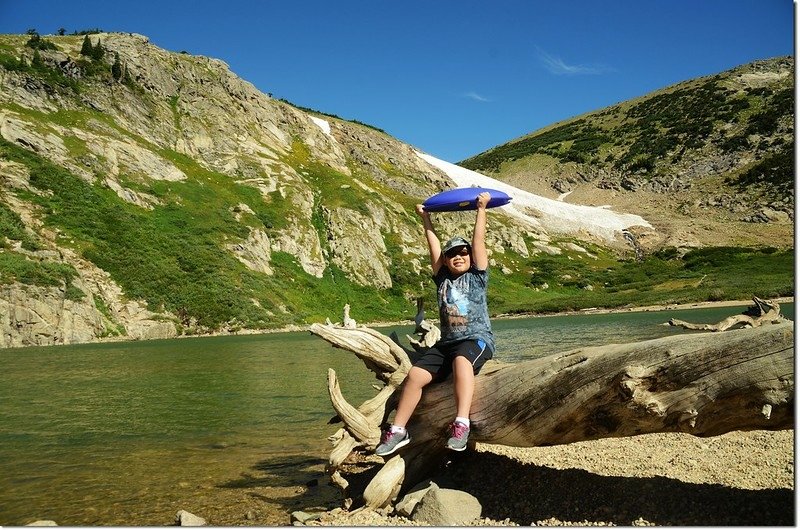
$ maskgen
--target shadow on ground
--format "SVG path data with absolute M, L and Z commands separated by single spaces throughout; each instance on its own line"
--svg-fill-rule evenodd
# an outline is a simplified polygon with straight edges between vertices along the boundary
M 795 522 L 794 491 L 790 489 L 748 490 L 715 484 L 697 484 L 664 477 L 646 477 L 602 476 L 580 469 L 561 470 L 518 461 L 503 455 L 471 451 L 454 455 L 450 463 L 435 473 L 433 479 L 440 487 L 457 489 L 474 495 L 483 506 L 483 516 L 500 521 L 507 518 L 522 526 L 554 518 L 566 522 L 602 522 L 629 527 L 640 518 L 660 526 L 793 526 Z M 218 487 L 245 489 L 251 499 L 273 504 L 285 519 L 273 524 L 289 524 L 288 516 L 292 511 L 313 508 L 330 510 L 342 504 L 342 495 L 330 484 L 324 470 L 325 460 L 305 455 L 283 456 L 257 463 L 252 472 Z M 380 468 L 366 461 L 349 465 L 343 475 L 350 483 L 354 491 L 361 491 Z M 360 499 L 355 499 L 354 508 L 360 505 Z
M 640 518 L 657 525 L 710 525 L 714 526 L 737 525 L 795 525 L 794 491 L 790 489 L 748 490 L 714 484 L 697 484 L 664 477 L 649 477 L 643 478 L 599 475 L 580 469 L 560 470 L 533 464 L 526 464 L 501 455 L 471 452 L 455 456 L 447 471 L 434 479 L 440 486 L 466 491 L 478 498 L 483 507 L 483 516 L 498 520 L 509 518 L 522 526 L 554 518 L 562 521 L 583 522 L 608 522 L 627 527 Z

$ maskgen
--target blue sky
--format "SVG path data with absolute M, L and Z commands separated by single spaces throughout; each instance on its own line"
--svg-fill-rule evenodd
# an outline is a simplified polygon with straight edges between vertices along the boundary
M 792 0 L 404 0 L 400 1 L 334 0 L 192 1 L 0 0 L 0 33 L 23 33 L 33 27 L 42 34 L 95 28 L 144 34 L 158 47 L 219 58 L 262 91 L 306 107 L 371 124 L 433 156 L 453 163 L 555 122 L 620 102 L 690 78 L 717 73 L 750 61 L 794 53 L 794 8 Z

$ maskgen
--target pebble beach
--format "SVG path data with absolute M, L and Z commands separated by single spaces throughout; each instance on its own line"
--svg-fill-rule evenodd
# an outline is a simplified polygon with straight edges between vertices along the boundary
M 795 525 L 794 467 L 794 430 L 738 432 L 715 437 L 700 438 L 680 433 L 651 434 L 634 437 L 600 440 L 548 447 L 522 448 L 477 444 L 476 451 L 457 453 L 444 471 L 433 479 L 440 487 L 456 489 L 475 495 L 483 507 L 482 517 L 472 522 L 473 526 L 726 526 L 731 525 L 780 526 Z M 326 526 L 410 526 L 419 524 L 409 518 L 393 515 L 390 510 L 376 511 L 335 509 L 324 513 L 318 520 L 306 524 Z

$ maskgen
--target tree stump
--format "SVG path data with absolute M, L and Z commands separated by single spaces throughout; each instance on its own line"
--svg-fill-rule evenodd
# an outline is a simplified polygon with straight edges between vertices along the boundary
M 773 325 L 729 331 L 716 335 L 691 334 L 631 343 L 581 348 L 515 364 L 489 361 L 477 378 L 472 407 L 470 441 L 524 447 L 555 445 L 611 437 L 621 437 L 663 432 L 683 432 L 702 437 L 714 436 L 737 430 L 777 430 L 794 428 L 794 401 L 793 323 L 789 321 Z M 400 494 L 434 473 L 446 455 L 446 428 L 455 412 L 451 379 L 428 386 L 408 426 L 413 441 L 391 457 L 363 491 L 352 491 L 339 469 L 351 453 L 371 454 L 379 442 L 381 425 L 389 419 L 414 352 L 401 347 L 397 341 L 365 326 L 330 324 L 313 324 L 309 330 L 333 345 L 356 354 L 384 385 L 374 397 L 356 408 L 344 400 L 334 370 L 328 371 L 328 384 L 332 405 L 345 426 L 328 439 L 334 444 L 327 468 L 332 480 L 345 492 L 347 506 L 360 497 L 367 507 L 378 508 L 389 505 Z

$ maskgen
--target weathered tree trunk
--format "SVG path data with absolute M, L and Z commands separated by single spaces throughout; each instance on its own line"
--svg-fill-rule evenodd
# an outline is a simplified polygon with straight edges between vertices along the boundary
M 711 335 L 689 334 L 633 343 L 582 348 L 516 364 L 488 363 L 477 379 L 471 414 L 471 441 L 522 447 L 553 445 L 610 437 L 620 437 L 659 432 L 684 432 L 699 436 L 713 436 L 736 430 L 784 430 L 794 427 L 793 326 L 790 322 Z M 357 408 L 346 403 L 339 390 L 335 372 L 329 369 L 329 388 L 333 406 L 345 426 L 330 439 L 335 444 L 328 467 L 334 481 L 352 498 L 362 495 L 367 506 L 380 507 L 389 504 L 401 491 L 418 483 L 436 469 L 445 454 L 445 430 L 455 411 L 451 380 L 428 386 L 408 427 L 413 441 L 390 458 L 363 492 L 349 491 L 347 483 L 337 470 L 353 450 L 371 452 L 379 441 L 380 427 L 394 408 L 396 391 L 410 367 L 408 352 L 386 336 L 363 326 L 349 327 L 314 324 L 310 330 L 333 345 L 353 352 L 386 384 L 376 396 Z
M 787 320 L 780 314 L 780 307 L 778 303 L 767 300 L 763 300 L 757 297 L 753 297 L 754 305 L 741 314 L 729 317 L 715 324 L 695 324 L 676 319 L 669 319 L 668 324 L 672 326 L 684 327 L 684 329 L 706 331 L 724 331 L 732 329 L 756 327 L 766 324 L 773 324 Z

